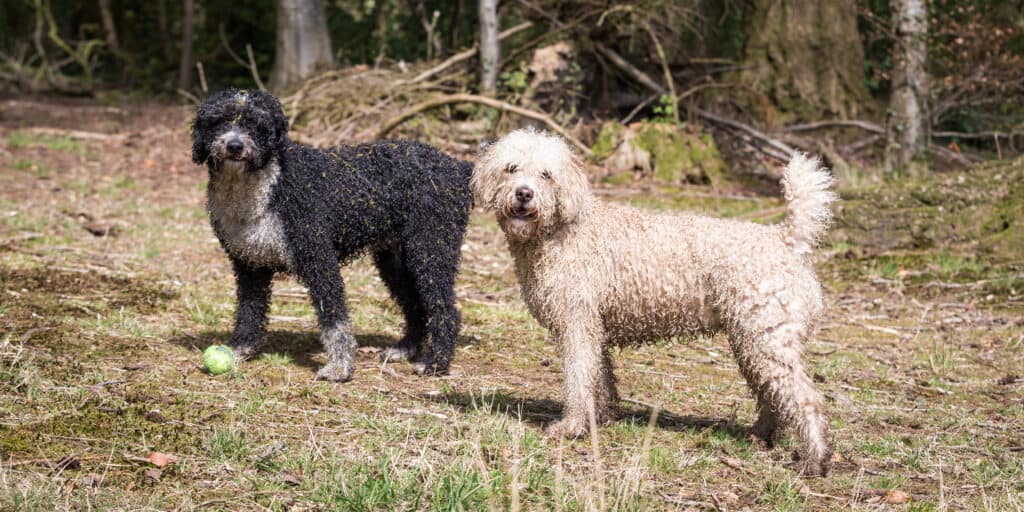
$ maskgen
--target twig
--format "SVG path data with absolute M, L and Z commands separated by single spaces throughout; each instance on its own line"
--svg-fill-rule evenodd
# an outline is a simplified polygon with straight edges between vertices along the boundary
M 258 87 L 261 91 L 265 91 L 266 89 L 259 75 L 254 58 L 253 52 L 251 44 L 247 43 L 246 45 L 246 49 L 249 63 L 249 67 L 253 77 Z
M 407 120 L 425 111 L 448 104 L 465 102 L 480 104 L 515 114 L 542 122 L 553 131 L 560 135 L 576 147 L 584 154 L 589 157 L 593 154 L 589 148 L 569 133 L 549 116 L 543 113 L 512 105 L 506 102 L 483 96 L 462 93 L 434 98 L 423 102 L 384 122 L 382 127 L 374 134 L 374 139 L 381 139 L 386 137 L 393 129 Z
M 644 108 L 657 99 L 662 96 L 658 94 L 653 94 L 635 107 L 631 112 L 619 122 L 624 125 L 628 123 L 638 113 Z M 676 107 L 678 104 L 676 102 Z
M 614 65 L 643 86 L 661 95 L 666 94 L 666 89 L 656 82 L 648 75 L 631 64 L 616 52 L 596 42 L 595 47 L 596 51 L 610 61 Z
M 875 123 L 869 121 L 855 120 L 827 120 L 823 121 L 785 126 L 778 130 L 779 132 L 786 133 L 802 131 L 810 131 L 834 126 L 845 127 L 856 127 L 875 134 L 884 134 L 885 131 L 883 127 Z
M 191 102 L 197 105 L 201 103 L 201 102 L 196 96 L 185 90 L 177 87 L 176 91 L 178 94 L 184 97 Z
M 736 129 L 745 133 L 756 139 L 760 140 L 769 146 L 780 151 L 784 154 L 783 160 L 790 158 L 797 152 L 792 147 L 782 142 L 772 138 L 748 125 L 737 121 L 721 117 L 715 114 L 700 109 L 696 109 L 697 114 L 701 117 L 709 121 Z M 779 157 L 776 153 L 765 152 L 772 156 Z
M 208 89 L 204 69 L 201 61 L 197 61 L 196 66 L 200 80 L 201 89 L 204 94 L 208 94 Z
M 424 71 L 407 82 L 398 82 L 399 85 L 405 83 L 412 84 L 417 83 L 425 80 L 449 68 L 458 63 L 472 58 L 477 55 L 478 49 L 476 45 L 472 47 L 455 54 L 436 66 Z M 508 37 L 532 26 L 532 22 L 527 21 L 498 33 L 498 40 L 499 42 Z
M 980 139 L 991 138 L 1011 138 L 1020 135 L 1024 135 L 1024 132 L 1016 131 L 1003 132 L 995 131 L 975 132 L 969 133 L 965 132 L 945 131 L 931 132 L 931 137 L 944 138 Z
M 662 68 L 665 82 L 672 102 L 673 112 L 673 120 L 677 126 L 680 121 L 678 105 L 678 100 L 671 72 L 666 55 L 658 37 L 648 23 L 644 22 L 643 27 L 648 34 L 655 46 Z
M 43 127 L 26 128 L 24 131 L 35 134 L 59 137 L 65 137 L 83 140 L 107 141 L 120 142 L 125 138 L 125 134 L 109 134 L 85 131 Z

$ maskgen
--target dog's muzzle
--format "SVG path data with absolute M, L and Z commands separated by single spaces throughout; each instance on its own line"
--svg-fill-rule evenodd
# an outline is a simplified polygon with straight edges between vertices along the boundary
M 511 217 L 523 220 L 533 220 L 537 215 L 537 210 L 536 206 L 532 204 L 535 195 L 533 189 L 526 185 L 522 185 L 515 189 L 515 199 L 510 210 Z

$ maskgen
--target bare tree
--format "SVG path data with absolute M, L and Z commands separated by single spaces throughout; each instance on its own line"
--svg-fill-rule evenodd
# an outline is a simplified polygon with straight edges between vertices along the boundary
M 193 56 L 193 33 L 194 11 L 194 0 L 184 0 L 184 10 L 182 22 L 182 32 L 181 55 L 178 78 L 178 88 L 187 91 L 191 87 L 193 80 L 194 57 Z
M 493 95 L 496 89 L 496 84 L 500 51 L 498 36 L 498 28 L 499 24 L 497 6 L 498 0 L 479 0 L 480 38 L 480 57 L 481 65 L 480 88 L 481 93 L 487 95 Z
M 927 149 L 927 98 L 928 82 L 926 69 L 927 49 L 927 11 L 926 0 L 897 0 L 895 24 L 898 38 L 894 51 L 893 92 L 889 103 L 894 116 L 889 124 L 890 132 L 889 137 L 890 147 L 887 153 L 888 167 L 892 169 L 900 169 L 908 166 Z
M 274 64 L 271 74 L 270 86 L 272 90 L 280 90 L 309 77 L 317 71 L 330 68 L 333 64 L 333 56 L 322 0 L 277 0 L 277 38 Z

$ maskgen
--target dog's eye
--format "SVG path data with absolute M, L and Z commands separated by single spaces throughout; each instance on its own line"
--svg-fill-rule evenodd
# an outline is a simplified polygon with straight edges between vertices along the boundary
M 550 180 L 551 178 L 551 173 L 547 170 L 543 170 L 541 174 L 541 176 L 545 179 Z
M 518 170 L 517 166 L 513 165 L 510 165 L 506 167 L 506 173 L 510 174 L 514 174 Z

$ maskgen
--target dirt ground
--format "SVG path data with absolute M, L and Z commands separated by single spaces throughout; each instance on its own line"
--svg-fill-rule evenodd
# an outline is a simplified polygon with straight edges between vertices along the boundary
M 830 478 L 802 479 L 793 474 L 790 444 L 763 451 L 747 439 L 754 405 L 721 337 L 673 340 L 622 350 L 615 356 L 625 417 L 589 438 L 567 443 L 545 438 L 542 429 L 560 410 L 558 353 L 522 305 L 502 235 L 490 216 L 475 212 L 464 250 L 458 293 L 465 325 L 450 376 L 417 378 L 406 363 L 380 365 L 375 354 L 401 334 L 401 315 L 365 259 L 343 269 L 360 348 L 355 380 L 341 385 L 312 380 L 323 359 L 305 290 L 290 278 L 275 281 L 269 343 L 262 355 L 229 375 L 211 376 L 200 369 L 200 350 L 230 335 L 234 288 L 228 263 L 213 235 L 204 209 L 206 170 L 189 162 L 188 108 L 150 104 L 107 106 L 84 101 L 17 98 L 0 101 L 0 510 L 193 510 L 1023 510 L 1024 501 L 1024 257 L 995 259 L 975 253 L 969 244 L 909 251 L 859 245 L 838 230 L 819 252 L 818 269 L 827 289 L 830 313 L 805 353 L 816 381 L 828 398 L 838 462 Z M 601 187 L 607 198 L 650 208 L 694 210 L 764 222 L 778 219 L 780 199 L 744 189 Z

